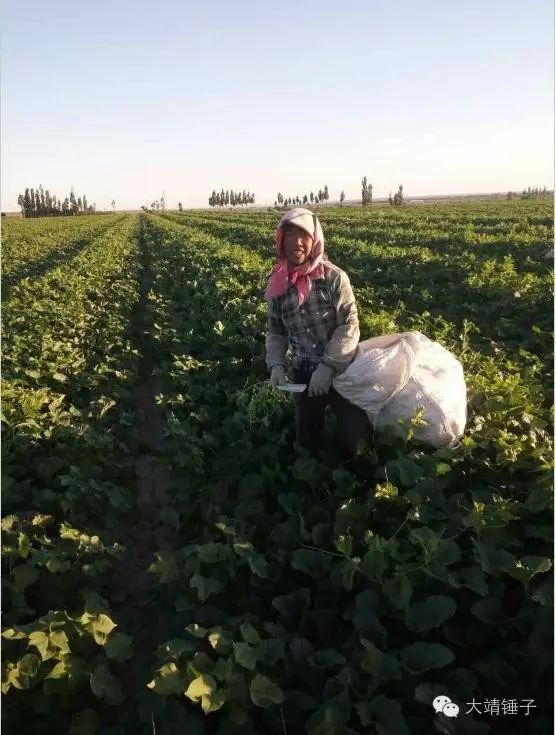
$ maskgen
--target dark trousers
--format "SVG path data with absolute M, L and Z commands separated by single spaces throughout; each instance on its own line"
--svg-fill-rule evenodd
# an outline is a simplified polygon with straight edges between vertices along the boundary
M 328 405 L 336 416 L 338 425 L 338 440 L 342 454 L 346 459 L 352 458 L 359 442 L 363 441 L 367 446 L 371 443 L 372 433 L 370 422 L 365 411 L 346 400 L 332 386 L 328 394 L 321 396 L 308 397 L 307 389 L 302 393 L 294 393 L 296 424 L 296 441 L 302 447 L 313 451 L 322 447 L 322 434 L 325 411 Z M 312 372 L 293 370 L 293 378 L 295 382 L 309 384 Z M 368 475 L 368 463 L 365 467 L 364 475 Z

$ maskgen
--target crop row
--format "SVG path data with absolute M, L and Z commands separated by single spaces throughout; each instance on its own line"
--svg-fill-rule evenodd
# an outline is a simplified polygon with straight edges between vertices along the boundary
M 3 337 L 4 349 L 2 434 L 4 455 L 2 545 L 4 609 L 4 645 L 2 691 L 7 697 L 3 709 L 3 723 L 9 729 L 21 726 L 23 716 L 26 732 L 64 732 L 62 710 L 78 694 L 82 707 L 103 699 L 115 704 L 121 696 L 121 686 L 111 672 L 131 656 L 131 637 L 115 629 L 108 603 L 100 593 L 112 588 L 116 565 L 125 551 L 111 530 L 118 519 L 132 511 L 134 502 L 128 483 L 129 448 L 114 429 L 124 424 L 129 413 L 129 394 L 137 374 L 137 353 L 130 335 L 131 318 L 139 299 L 139 258 L 136 217 L 121 217 L 102 227 L 67 229 L 68 243 L 87 232 L 87 241 L 72 258 L 44 272 L 42 276 L 22 281 L 13 288 L 4 307 Z M 87 714 L 74 717 L 72 733 L 87 732 Z M 52 711 L 52 697 L 63 706 Z
M 115 224 L 122 219 L 122 215 L 99 215 L 80 218 L 39 218 L 21 221 L 7 221 L 2 228 L 2 264 L 4 293 L 2 298 L 6 298 L 6 290 L 23 278 L 31 278 L 35 279 L 57 265 L 63 264 L 101 233 L 109 231 Z
M 444 218 L 403 213 L 403 219 L 395 212 L 380 212 L 361 220 L 360 231 L 353 231 L 351 219 L 339 220 L 323 212 L 327 250 L 335 262 L 347 269 L 362 298 L 370 291 L 375 297 L 367 305 L 375 315 L 383 305 L 407 323 L 415 315 L 421 316 L 425 312 L 452 322 L 459 332 L 465 320 L 473 321 L 475 328 L 469 335 L 474 346 L 482 349 L 492 341 L 499 342 L 516 352 L 518 346 L 543 357 L 550 353 L 550 338 L 553 291 L 552 270 L 544 257 L 552 235 L 551 226 L 530 224 L 526 220 L 515 230 L 484 239 L 464 220 L 458 220 L 450 207 L 443 207 Z M 213 220 L 207 215 L 165 215 L 177 222 L 186 222 L 238 244 L 250 246 L 264 257 L 273 258 L 272 241 L 275 224 L 266 223 L 266 215 L 254 215 L 250 223 L 218 217 Z M 539 211 L 535 221 L 542 219 Z M 503 221 L 504 208 L 499 215 Z M 511 210 L 506 216 L 510 221 Z

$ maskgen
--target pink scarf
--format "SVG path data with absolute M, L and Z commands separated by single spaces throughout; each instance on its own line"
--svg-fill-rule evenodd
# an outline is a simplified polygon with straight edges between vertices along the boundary
M 287 212 L 283 217 L 276 231 L 275 238 L 275 244 L 278 260 L 269 277 L 265 296 L 267 300 L 281 296 L 292 285 L 297 286 L 298 305 L 303 304 L 307 299 L 312 289 L 312 280 L 324 277 L 324 238 L 320 222 L 310 211 L 303 208 L 296 208 Z M 288 223 L 295 224 L 309 233 L 313 238 L 313 245 L 307 261 L 302 266 L 290 266 L 283 251 L 283 225 Z

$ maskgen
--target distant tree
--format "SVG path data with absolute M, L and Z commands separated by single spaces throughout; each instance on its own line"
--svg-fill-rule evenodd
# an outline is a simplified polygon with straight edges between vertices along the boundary
M 115 212 L 116 204 L 114 198 L 111 203 L 111 205 L 113 212 Z M 157 203 L 157 209 L 159 208 L 158 201 Z
M 392 194 L 390 191 L 388 200 L 390 205 L 392 206 L 394 205 L 394 201 L 392 195 Z
M 310 193 L 310 200 L 312 204 L 314 200 L 314 195 L 312 191 Z
M 181 213 L 183 211 L 182 202 L 180 202 L 182 201 L 178 202 L 178 209 Z
M 82 201 L 81 197 L 78 197 L 77 202 L 78 210 L 79 212 L 83 211 Z
M 45 216 L 46 214 L 46 206 L 45 195 L 44 190 L 41 183 L 41 185 L 39 185 L 40 205 L 39 203 L 40 212 L 40 216 Z
M 308 198 L 306 194 L 304 194 L 303 199 L 303 203 L 305 206 L 308 202 Z
M 32 213 L 32 209 L 31 196 L 29 188 L 25 188 L 24 201 L 24 206 L 25 216 L 28 217 L 32 216 L 31 211 Z
M 400 206 L 402 205 L 404 200 L 403 197 L 403 187 L 404 186 L 400 185 L 398 190 L 394 196 L 394 205 L 396 206 Z
M 514 196 L 512 191 L 509 191 L 507 194 L 506 198 L 509 200 L 513 199 L 513 195 Z
M 283 195 L 282 195 L 279 191 L 277 197 L 278 204 L 282 205 L 284 201 Z
M 365 175 L 362 180 L 362 206 L 366 206 L 372 203 L 372 192 L 373 188 L 372 185 L 367 183 L 367 178 Z
M 83 208 L 84 212 L 88 212 L 89 210 L 86 195 L 83 195 Z
M 344 190 L 342 190 L 340 196 L 340 203 L 342 206 L 345 199 L 345 194 Z
M 25 217 L 25 200 L 23 195 L 19 193 L 18 198 L 18 205 L 21 209 L 21 213 L 22 217 Z
M 328 187 L 329 186 L 325 185 L 323 195 L 325 202 L 328 202 L 329 198 L 329 194 Z
M 62 205 L 62 213 L 63 215 L 67 215 L 69 213 L 70 209 L 70 201 L 68 197 L 66 197 L 63 202 Z
M 38 189 L 35 193 L 35 216 L 40 217 L 41 215 L 41 203 L 39 190 Z

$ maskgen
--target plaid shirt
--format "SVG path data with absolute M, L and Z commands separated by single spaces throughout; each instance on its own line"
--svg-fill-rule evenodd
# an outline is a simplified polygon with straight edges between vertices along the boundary
M 291 284 L 283 295 L 268 301 L 268 333 L 266 339 L 266 363 L 269 370 L 275 365 L 287 366 L 286 353 L 289 345 L 292 353 L 291 366 L 296 370 L 313 371 L 321 362 L 333 368 L 335 375 L 343 372 L 353 359 L 359 340 L 359 329 L 357 309 L 348 275 L 334 264 L 325 264 L 325 277 L 312 279 L 312 287 L 308 298 L 302 305 L 298 305 L 297 287 Z

